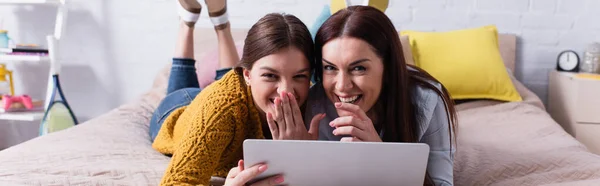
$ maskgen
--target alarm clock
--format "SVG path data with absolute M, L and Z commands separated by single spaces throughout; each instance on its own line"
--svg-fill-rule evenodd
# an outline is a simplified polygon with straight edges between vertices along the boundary
M 575 51 L 571 50 L 568 50 L 561 52 L 558 56 L 556 69 L 559 71 L 570 72 L 578 72 L 579 70 L 580 63 L 580 59 L 578 55 Z

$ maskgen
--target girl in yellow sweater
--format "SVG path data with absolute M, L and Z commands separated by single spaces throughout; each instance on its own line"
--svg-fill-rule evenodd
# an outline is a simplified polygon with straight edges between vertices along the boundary
M 240 61 L 231 34 L 227 14 L 225 0 L 206 0 L 210 17 L 215 27 L 219 44 L 219 65 L 224 69 L 217 72 L 217 81 L 200 91 L 197 79 L 193 56 L 193 28 L 201 10 L 200 4 L 195 0 L 178 0 L 181 22 L 175 57 L 173 61 L 167 92 L 168 94 L 155 111 L 150 124 L 150 135 L 153 142 L 152 147 L 162 153 L 173 157 L 161 181 L 161 185 L 208 185 L 211 176 L 226 177 L 225 185 L 243 185 L 256 175 L 266 170 L 268 165 L 259 165 L 243 170 L 242 151 L 242 144 L 245 139 L 260 139 L 264 138 L 283 139 L 317 139 L 317 131 L 307 131 L 302 118 L 300 108 L 307 98 L 312 69 L 311 63 L 314 59 L 312 38 L 307 28 L 296 16 L 281 14 L 269 14 L 260 19 L 249 31 Z M 275 176 L 254 184 L 258 185 L 274 185 L 283 182 L 283 176 Z M 316 115 L 311 122 L 316 126 L 324 115 Z M 309 127 L 315 129 L 319 127 Z

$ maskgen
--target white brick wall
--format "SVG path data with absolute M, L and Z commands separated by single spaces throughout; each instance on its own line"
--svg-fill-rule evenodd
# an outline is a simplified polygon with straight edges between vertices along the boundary
M 406 29 L 432 31 L 445 31 L 453 29 L 476 27 L 495 23 L 501 33 L 513 33 L 519 35 L 518 48 L 518 66 L 517 77 L 545 101 L 547 97 L 548 71 L 555 68 L 557 54 L 561 51 L 568 49 L 577 50 L 581 56 L 586 46 L 592 42 L 600 42 L 600 0 L 394 0 L 386 12 L 392 19 L 398 30 Z
M 549 13 L 551 14 L 555 12 L 557 5 L 558 0 L 531 0 L 530 4 L 531 4 L 530 10 L 532 11 L 530 12 L 541 13 Z
M 83 119 L 88 119 L 99 115 L 123 103 L 133 100 L 149 88 L 155 75 L 169 60 L 174 48 L 177 20 L 173 0 L 67 0 L 69 4 L 70 14 L 65 41 L 62 45 L 66 51 L 63 72 L 63 86 L 77 114 Z M 547 93 L 547 72 L 555 66 L 556 55 L 562 50 L 571 49 L 582 52 L 588 43 L 600 40 L 600 0 L 391 0 L 387 13 L 399 30 L 406 29 L 429 31 L 442 31 L 496 24 L 501 32 L 519 34 L 518 69 L 517 74 L 518 78 L 545 100 Z M 286 12 L 298 16 L 310 27 L 322 8 L 330 0 L 229 0 L 230 15 L 233 27 L 248 28 L 263 15 L 269 12 Z M 0 6 L 0 16 L 5 22 L 0 28 L 8 29 L 17 41 L 44 43 L 43 33 L 52 32 L 52 27 L 55 9 L 51 7 L 26 7 Z M 44 77 L 47 66 L 37 67 L 33 65 L 17 65 L 17 86 L 20 92 L 27 92 L 41 98 L 45 79 L 40 81 L 34 77 Z M 197 27 L 211 27 L 205 10 Z M 33 81 L 35 86 L 20 85 Z M 352 0 L 357 3 L 363 0 Z

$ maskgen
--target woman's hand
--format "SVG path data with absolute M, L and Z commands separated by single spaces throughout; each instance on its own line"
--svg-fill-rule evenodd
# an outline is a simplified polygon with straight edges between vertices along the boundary
M 340 140 L 345 142 L 354 141 L 377 142 L 382 141 L 374 127 L 374 126 L 371 120 L 366 114 L 359 106 L 347 103 L 336 102 L 335 107 L 339 110 L 344 110 L 353 114 L 349 116 L 342 116 L 337 118 L 329 123 L 330 126 L 336 128 L 332 133 L 337 136 L 343 135 L 347 135 L 352 137 L 344 137 Z
M 228 174 L 224 186 L 244 186 L 251 180 L 268 169 L 267 165 L 263 164 L 259 164 L 251 167 L 247 169 L 244 169 L 244 164 L 243 160 L 238 161 L 238 166 L 231 169 Z M 273 176 L 259 181 L 251 184 L 251 186 L 273 186 L 279 184 L 281 184 L 284 180 L 283 176 L 277 175 L 278 176 Z
M 282 92 L 279 98 L 275 98 L 274 103 L 274 107 L 275 113 L 267 113 L 267 121 L 274 140 L 314 140 L 318 139 L 318 130 L 320 121 L 325 117 L 325 114 L 318 114 L 313 117 L 311 121 L 310 128 L 308 132 L 304 124 L 301 111 L 294 95 L 288 92 L 282 91 Z

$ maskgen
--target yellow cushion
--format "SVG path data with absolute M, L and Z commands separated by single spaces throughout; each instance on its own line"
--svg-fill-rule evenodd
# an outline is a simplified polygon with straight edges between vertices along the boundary
M 350 6 L 346 0 L 331 0 L 330 5 L 330 11 L 332 15 L 336 13 L 338 11 L 342 9 L 344 9 Z
M 449 91 L 453 99 L 492 99 L 506 101 L 522 101 L 521 97 L 512 83 L 499 51 L 497 27 L 493 26 L 486 26 L 484 27 L 446 32 L 432 32 L 402 31 L 400 35 L 408 35 L 415 63 L 418 66 L 425 70 L 442 83 Z
M 330 5 L 330 11 L 332 15 L 339 11 L 339 10 L 347 8 L 348 6 L 357 5 L 370 6 L 375 8 L 383 12 L 385 12 L 389 4 L 389 0 L 369 0 L 365 2 L 361 1 L 361 4 L 352 3 L 348 0 L 331 0 Z M 362 3 L 366 3 L 367 4 L 362 4 Z

